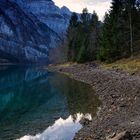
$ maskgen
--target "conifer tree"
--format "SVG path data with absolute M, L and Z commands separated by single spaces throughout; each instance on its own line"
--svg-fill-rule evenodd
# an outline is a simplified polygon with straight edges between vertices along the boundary
M 72 15 L 69 23 L 70 23 L 67 31 L 67 35 L 68 49 L 68 61 L 72 61 L 74 59 L 75 55 L 75 43 L 77 30 L 78 22 L 78 17 L 76 13 L 72 13 Z
M 140 20 L 138 14 L 139 16 L 139 3 L 136 3 L 136 0 L 112 0 L 112 4 L 110 12 L 109 12 L 107 17 L 105 17 L 105 19 L 102 31 L 100 44 L 100 51 L 99 55 L 100 59 L 111 62 L 121 58 L 132 56 L 134 55 L 134 51 L 135 53 L 137 49 L 138 50 L 137 44 L 138 40 L 139 32 L 138 30 L 140 29 L 139 26 Z
M 69 48 L 68 57 L 70 61 L 83 62 L 92 61 L 98 58 L 103 61 L 112 62 L 117 60 L 123 58 L 129 57 L 135 55 L 135 53 L 140 53 L 140 38 L 139 40 L 140 34 L 140 3 L 136 0 L 112 0 L 112 5 L 110 11 L 105 15 L 105 19 L 103 23 L 99 22 L 97 14 L 94 11 L 93 14 L 89 14 L 87 8 L 84 8 L 80 18 L 79 21 L 76 13 L 73 13 L 71 18 L 70 23 L 68 30 L 68 40 Z

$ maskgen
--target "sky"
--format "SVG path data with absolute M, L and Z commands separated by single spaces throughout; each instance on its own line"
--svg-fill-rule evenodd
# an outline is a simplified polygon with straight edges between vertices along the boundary
M 88 8 L 89 12 L 92 13 L 93 13 L 94 9 L 96 11 L 98 15 L 100 20 L 103 20 L 104 15 L 107 10 L 108 12 L 109 7 L 110 9 L 111 2 L 110 4 L 111 0 L 54 0 L 55 4 L 60 7 L 65 6 L 67 6 L 72 12 L 76 12 L 81 13 L 82 9 L 84 8 Z

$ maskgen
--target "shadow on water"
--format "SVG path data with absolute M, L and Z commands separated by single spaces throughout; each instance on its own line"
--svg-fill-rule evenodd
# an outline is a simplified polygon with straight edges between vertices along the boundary
M 95 116 L 100 103 L 97 97 L 93 93 L 93 91 L 90 86 L 87 85 L 69 78 L 61 74 L 53 73 L 48 72 L 38 67 L 22 67 L 14 66 L 8 67 L 1 67 L 0 70 L 0 140 L 11 140 L 16 139 L 28 134 L 33 135 L 42 132 L 51 125 L 56 126 L 60 122 L 64 124 L 63 119 L 70 122 L 72 117 L 72 121 L 78 122 L 77 129 L 80 128 L 78 120 L 81 117 L 80 114 L 76 115 L 78 113 L 86 114 L 88 113 Z M 50 136 L 51 132 L 47 129 L 47 133 L 43 134 L 43 136 L 49 133 Z M 73 123 L 70 125 L 76 128 Z M 51 140 L 50 138 L 46 140 Z M 58 119 L 61 117 L 62 119 Z

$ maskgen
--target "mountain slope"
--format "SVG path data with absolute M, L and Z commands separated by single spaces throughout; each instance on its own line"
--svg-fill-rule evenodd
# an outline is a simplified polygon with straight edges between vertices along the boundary
M 57 33 L 56 33 L 47 26 L 39 21 L 34 14 L 27 14 L 14 2 L 12 2 L 8 0 L 1 0 L 0 3 L 0 54 L 1 58 L 4 58 L 9 59 L 13 61 L 20 62 L 48 62 L 48 52 L 50 47 L 55 47 L 58 43 L 60 40 Z
M 63 34 L 64 35 L 65 35 L 67 27 L 68 27 L 69 22 L 71 15 L 71 11 L 66 7 L 65 6 L 61 8 L 57 7 L 53 1 L 51 0 L 12 0 L 10 1 L 14 1 L 20 5 L 26 12 L 34 14 L 42 23 L 46 24 L 46 25 L 57 33 L 58 33 L 61 38 Z

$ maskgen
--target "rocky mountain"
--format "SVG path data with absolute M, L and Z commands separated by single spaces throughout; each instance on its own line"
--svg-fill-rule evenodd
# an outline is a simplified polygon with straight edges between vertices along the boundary
M 66 31 L 71 13 L 66 7 L 59 8 L 50 0 L 0 0 L 0 58 L 4 59 L 8 59 L 15 62 L 37 62 L 42 63 L 47 62 L 49 61 L 48 57 L 49 51 L 50 48 L 57 47 L 60 42 L 61 42 L 62 38 L 62 34 L 64 35 Z
M 47 25 L 61 36 L 63 35 L 61 34 L 65 34 L 66 29 L 68 25 L 71 14 L 71 13 L 66 7 L 62 7 L 62 9 L 61 9 L 56 6 L 55 5 L 53 1 L 49 1 L 44 0 L 40 1 L 33 1 L 28 3 L 29 9 L 33 14 L 37 16 L 39 20 Z
M 60 35 L 61 38 L 62 36 L 63 35 L 64 35 L 68 26 L 70 17 L 71 17 L 71 12 L 68 8 L 64 6 L 61 8 L 57 7 L 53 1 L 51 0 L 12 0 L 10 1 L 14 1 L 20 5 L 24 11 L 34 14 L 41 22 L 45 24 Z

